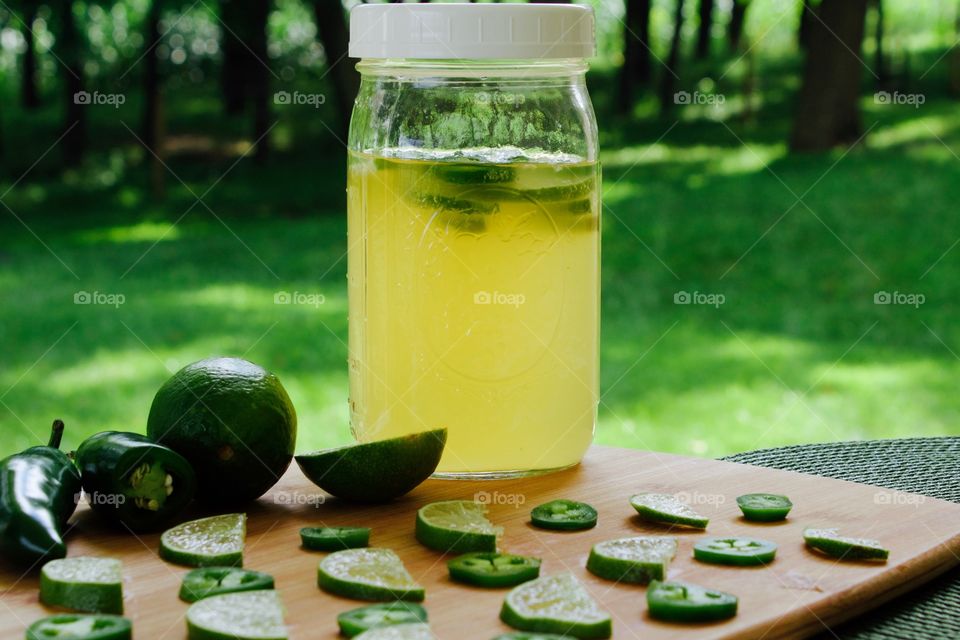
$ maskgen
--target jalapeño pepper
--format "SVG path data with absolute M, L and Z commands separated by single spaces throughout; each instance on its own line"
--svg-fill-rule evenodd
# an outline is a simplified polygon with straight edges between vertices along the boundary
M 66 545 L 63 539 L 63 533 L 67 522 L 75 510 L 81 484 L 79 472 L 67 455 L 59 450 L 64 428 L 63 422 L 57 419 L 53 424 L 50 440 L 47 446 L 34 446 L 0 461 L 0 555 L 20 564 L 37 565 L 44 561 L 66 557 Z
M 81 472 L 84 491 L 92 509 L 103 517 L 123 524 L 133 530 L 148 530 L 164 526 L 186 506 L 193 497 L 196 486 L 195 473 L 186 458 L 140 434 L 109 431 L 91 436 L 80 445 L 76 457 Z

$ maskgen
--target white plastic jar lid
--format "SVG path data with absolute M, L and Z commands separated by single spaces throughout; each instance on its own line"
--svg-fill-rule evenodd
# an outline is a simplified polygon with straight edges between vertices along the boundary
M 587 58 L 595 53 L 594 17 L 591 7 L 565 4 L 386 4 L 357 6 L 350 13 L 349 56 L 358 58 L 481 59 L 532 59 Z

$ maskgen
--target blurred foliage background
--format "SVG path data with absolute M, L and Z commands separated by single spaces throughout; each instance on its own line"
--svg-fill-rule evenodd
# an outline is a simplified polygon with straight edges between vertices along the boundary
M 960 65 L 957 0 L 594 0 L 600 47 L 588 78 L 601 127 L 604 173 L 602 390 L 597 442 L 710 456 L 791 443 L 960 433 L 958 290 L 960 286 Z M 346 355 L 344 132 L 356 78 L 345 52 L 347 11 L 355 3 L 330 0 L 0 0 L 0 455 L 39 442 L 54 416 L 68 423 L 67 447 L 101 429 L 143 430 L 152 395 L 173 370 L 214 353 L 244 356 L 277 372 L 298 407 L 301 450 L 349 442 Z M 273 297 L 281 291 L 323 295 L 323 305 L 276 305 Z M 684 293 L 722 296 L 723 304 L 675 304 Z M 296 105 L 282 98 L 295 92 L 321 97 Z

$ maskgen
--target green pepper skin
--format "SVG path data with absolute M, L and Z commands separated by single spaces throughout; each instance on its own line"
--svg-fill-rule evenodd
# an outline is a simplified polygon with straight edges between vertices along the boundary
M 81 474 L 84 492 L 92 510 L 107 520 L 124 525 L 133 531 L 147 531 L 164 527 L 193 499 L 196 489 L 196 478 L 194 470 L 186 459 L 174 451 L 140 434 L 108 431 L 91 436 L 80 445 L 76 457 Z M 164 473 L 172 478 L 172 493 L 163 496 L 163 485 L 137 488 L 133 483 L 137 471 L 145 468 L 159 470 L 161 484 Z M 155 495 L 159 499 L 156 508 L 149 508 L 144 504 L 150 500 L 145 494 Z
M 67 549 L 62 536 L 67 522 L 75 510 L 81 486 L 80 475 L 72 460 L 58 449 L 64 424 L 56 420 L 49 445 L 33 447 L 0 461 L 0 555 L 18 564 L 37 566 L 49 560 L 65 557 Z

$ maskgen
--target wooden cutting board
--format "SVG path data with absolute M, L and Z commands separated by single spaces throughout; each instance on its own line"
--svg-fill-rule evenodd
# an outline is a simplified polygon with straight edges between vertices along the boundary
M 427 502 L 450 499 L 478 499 L 488 501 L 492 520 L 505 527 L 502 550 L 543 558 L 542 576 L 570 570 L 614 618 L 614 638 L 802 638 L 863 613 L 960 563 L 960 505 L 853 483 L 726 462 L 595 446 L 577 469 L 530 479 L 474 482 L 430 480 L 396 503 L 375 507 L 355 506 L 327 499 L 293 467 L 278 486 L 250 508 L 245 566 L 273 574 L 288 611 L 287 618 L 292 639 L 330 639 L 337 638 L 336 613 L 364 604 L 324 594 L 316 586 L 316 566 L 322 554 L 300 550 L 298 529 L 307 525 L 364 525 L 373 527 L 372 545 L 396 549 L 414 577 L 425 586 L 432 628 L 441 640 L 486 640 L 509 630 L 497 617 L 506 590 L 486 590 L 450 583 L 442 555 L 418 545 L 413 536 L 415 510 Z M 729 568 L 697 563 L 691 557 L 693 543 L 706 534 L 678 531 L 681 546 L 668 576 L 728 591 L 740 597 L 740 613 L 732 620 L 707 625 L 681 626 L 653 622 L 645 613 L 644 587 L 616 584 L 592 576 L 583 568 L 592 543 L 630 535 L 663 534 L 668 530 L 640 522 L 628 502 L 629 494 L 649 491 L 682 494 L 711 521 L 706 535 L 747 535 L 775 541 L 780 546 L 776 561 L 767 568 Z M 136 536 L 106 528 L 82 506 L 69 537 L 70 555 L 104 555 L 124 560 L 126 614 L 134 621 L 135 637 L 140 640 L 185 639 L 185 605 L 176 598 L 185 569 L 165 563 L 156 556 L 159 535 Z M 801 535 L 804 526 L 839 526 L 844 534 L 878 538 L 892 551 L 886 565 L 840 562 L 806 551 Z M 21 638 L 28 623 L 50 612 L 38 603 L 37 575 L 21 576 L 9 566 L 0 566 L 0 639 Z M 542 502 L 563 497 L 591 502 L 601 514 L 597 528 L 583 532 L 561 533 L 533 529 L 528 523 L 530 508 Z M 741 519 L 734 497 L 751 491 L 789 494 L 795 505 L 787 521 L 775 524 L 750 524 Z

